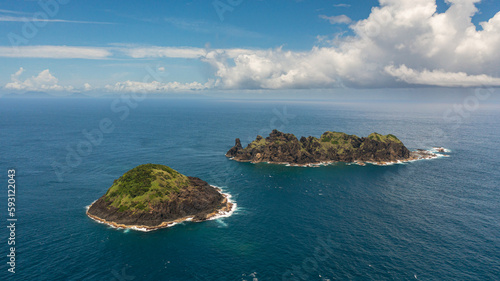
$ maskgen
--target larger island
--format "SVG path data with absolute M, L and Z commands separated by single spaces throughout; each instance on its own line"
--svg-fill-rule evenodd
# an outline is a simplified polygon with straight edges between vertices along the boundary
M 386 164 L 437 157 L 435 153 L 424 150 L 411 151 L 395 136 L 391 134 L 383 135 L 374 132 L 367 137 L 359 137 L 355 135 L 349 135 L 345 133 L 328 131 L 322 134 L 320 138 L 312 137 L 301 137 L 300 140 L 292 134 L 284 133 L 277 130 L 273 130 L 268 137 L 264 138 L 260 135 L 245 148 L 242 147 L 240 139 L 236 138 L 235 145 L 226 154 L 226 156 L 236 161 L 257 163 L 262 162 L 295 165 L 299 166 L 308 165 L 313 165 L 337 162 L 357 163 L 362 165 L 366 162 L 376 164 Z
M 90 205 L 87 211 L 87 215 L 94 220 L 119 228 L 131 228 L 139 230 L 152 230 L 167 227 L 182 221 L 201 221 L 231 213 L 235 205 L 229 201 L 228 195 L 223 193 L 217 188 L 196 177 L 188 177 L 166 166 L 157 164 L 145 164 L 136 167 L 127 172 L 113 183 L 106 194 Z

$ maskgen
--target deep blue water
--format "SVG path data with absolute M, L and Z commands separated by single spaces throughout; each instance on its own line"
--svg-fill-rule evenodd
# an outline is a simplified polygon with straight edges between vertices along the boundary
M 0 280 L 19 280 L 420 280 L 499 280 L 500 272 L 500 125 L 499 108 L 484 107 L 458 119 L 442 118 L 451 105 L 377 103 L 373 104 L 322 102 L 146 99 L 131 109 L 128 116 L 123 116 L 124 108 L 112 110 L 113 99 L 70 98 L 48 99 L 5 98 L 0 101 L 0 177 L 4 191 L 0 195 L 3 224 L 7 225 L 6 194 L 8 168 L 16 168 L 17 191 L 16 274 L 7 273 L 7 230 L 2 226 Z M 86 217 L 85 207 L 102 195 L 117 177 L 143 162 L 165 164 L 187 175 L 199 177 L 231 194 L 239 207 L 232 217 L 199 223 L 185 223 L 166 229 L 146 233 L 111 229 Z M 315 168 L 288 167 L 279 165 L 240 163 L 228 160 L 224 155 L 238 137 L 246 144 L 258 134 L 267 134 L 274 128 L 301 136 L 318 136 L 327 129 L 365 136 L 372 132 L 396 134 L 410 149 L 443 146 L 451 150 L 450 157 L 390 166 L 362 166 L 340 164 Z M 94 131 L 105 117 L 110 119 L 115 130 L 103 135 L 102 142 L 89 148 L 82 145 L 85 137 L 81 130 Z M 57 176 L 52 166 L 55 161 L 65 166 L 67 155 L 79 145 L 87 150 L 80 162 L 69 157 L 72 168 Z

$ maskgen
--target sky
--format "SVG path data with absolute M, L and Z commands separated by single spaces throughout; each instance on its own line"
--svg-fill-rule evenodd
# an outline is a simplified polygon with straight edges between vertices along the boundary
M 22 1 L 4 1 L 0 3 L 0 93 L 46 92 L 51 93 L 117 93 L 140 92 L 166 94 L 180 92 L 227 91 L 250 91 L 325 90 L 334 92 L 344 89 L 392 89 L 429 87 L 448 88 L 499 87 L 500 81 L 500 1 L 492 0 L 274 0 L 124 1 L 28 0 Z

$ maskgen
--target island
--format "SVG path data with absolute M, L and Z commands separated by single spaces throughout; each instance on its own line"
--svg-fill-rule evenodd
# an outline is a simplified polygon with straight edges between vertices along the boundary
M 144 164 L 131 169 L 115 181 L 105 194 L 88 207 L 87 214 L 90 218 L 117 228 L 129 228 L 148 231 L 166 227 L 185 221 L 191 221 L 198 222 L 230 214 L 235 207 L 234 203 L 230 202 L 229 195 L 223 193 L 217 188 L 198 178 L 185 176 L 171 168 L 164 165 L 154 164 Z
M 322 134 L 320 138 L 310 136 L 298 139 L 292 134 L 284 133 L 274 129 L 268 137 L 264 138 L 260 135 L 245 148 L 242 147 L 240 139 L 236 138 L 235 145 L 225 155 L 229 158 L 241 162 L 250 162 L 255 163 L 264 162 L 278 164 L 287 164 L 293 166 L 306 166 L 326 164 L 337 162 L 355 163 L 362 165 L 369 163 L 380 165 L 384 165 L 422 159 L 437 158 L 437 154 L 431 151 L 425 150 L 410 151 L 397 137 L 391 134 L 383 135 L 374 132 L 367 137 L 360 137 L 339 132 L 332 132 L 328 131 Z

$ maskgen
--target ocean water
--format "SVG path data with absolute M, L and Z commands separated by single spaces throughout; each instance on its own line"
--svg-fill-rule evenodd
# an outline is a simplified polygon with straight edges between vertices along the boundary
M 2 226 L 0 280 L 382 280 L 500 280 L 500 113 L 498 108 L 486 106 L 462 116 L 446 111 L 454 107 L 450 104 L 353 103 L 286 101 L 189 100 L 149 99 L 128 105 L 121 100 L 82 98 L 3 98 L 0 103 L 0 177 L 4 191 L 0 195 L 3 224 L 7 225 L 7 169 L 16 168 L 16 216 L 16 274 L 7 273 L 8 230 Z M 169 228 L 151 232 L 112 229 L 85 216 L 85 207 L 104 194 L 114 180 L 131 168 L 144 163 L 165 164 L 187 175 L 199 177 L 231 194 L 239 207 L 231 217 L 199 223 L 183 223 Z M 226 159 L 224 155 L 238 137 L 246 144 L 258 134 L 266 135 L 274 128 L 300 136 L 318 136 L 327 129 L 365 136 L 373 132 L 395 134 L 411 149 L 442 146 L 451 150 L 448 157 L 389 166 L 335 164 L 316 168 L 290 167 L 282 165 L 240 163 Z M 101 121 L 112 127 L 89 146 L 83 131 L 96 132 Z

